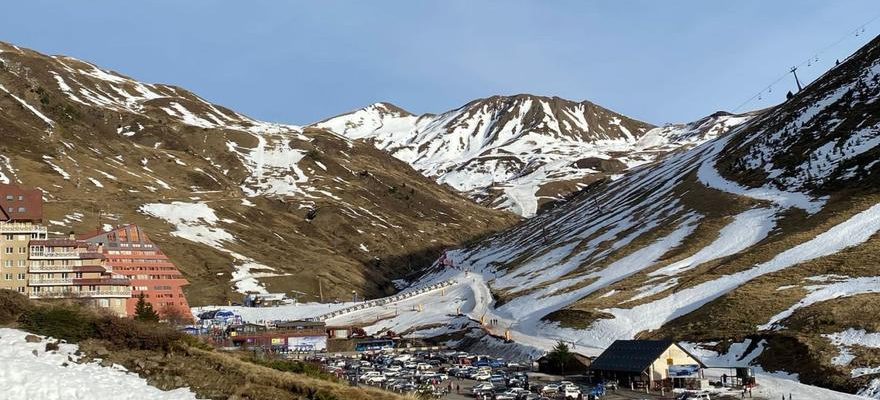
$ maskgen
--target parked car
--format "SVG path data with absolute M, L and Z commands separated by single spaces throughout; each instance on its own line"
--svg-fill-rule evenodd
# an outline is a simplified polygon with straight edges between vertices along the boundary
M 510 391 L 501 393 L 495 395 L 495 400 L 518 400 L 519 397 L 517 393 L 509 392 Z
M 541 394 L 544 395 L 554 395 L 559 392 L 560 388 L 559 385 L 555 384 L 547 384 L 541 388 Z
M 475 374 L 474 374 L 472 379 L 479 381 L 487 381 L 491 378 L 491 374 L 489 372 L 485 371 L 479 371 Z

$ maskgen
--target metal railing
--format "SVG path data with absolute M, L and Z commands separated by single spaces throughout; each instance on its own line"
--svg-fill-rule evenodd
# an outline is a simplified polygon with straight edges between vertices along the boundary
M 35 225 L 26 223 L 0 223 L 0 233 L 40 233 L 47 234 L 47 227 L 39 225 Z
M 37 259 L 43 258 L 52 259 L 69 259 L 71 258 L 75 259 L 80 257 L 80 253 L 73 251 L 31 251 L 30 254 L 30 258 Z
M 349 307 L 324 314 L 311 318 L 312 320 L 321 321 L 366 309 L 394 303 L 408 299 L 419 295 L 438 290 L 451 286 L 458 282 L 454 280 L 449 280 L 439 283 L 418 288 L 383 298 L 371 300 L 353 305 Z
M 33 265 L 33 264 L 29 266 L 29 272 L 51 272 L 68 271 L 72 272 L 77 270 L 75 269 L 82 267 L 81 265 Z
M 34 277 L 29 278 L 29 284 L 34 285 L 56 285 L 60 284 L 71 285 L 73 284 L 73 279 L 75 279 L 71 277 L 65 278 L 52 278 Z
M 29 298 L 46 299 L 71 298 L 97 298 L 112 297 L 131 298 L 131 292 L 130 288 L 125 290 L 114 291 L 106 290 L 92 290 L 74 291 L 70 290 L 60 291 L 33 291 L 29 293 Z

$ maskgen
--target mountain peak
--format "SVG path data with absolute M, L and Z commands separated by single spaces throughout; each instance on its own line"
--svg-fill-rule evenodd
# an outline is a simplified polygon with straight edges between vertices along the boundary
M 521 93 L 512 95 L 496 95 L 471 101 L 457 108 L 437 115 L 427 114 L 416 116 L 388 103 L 377 103 L 362 109 L 313 124 L 353 139 L 367 139 L 379 148 L 412 165 L 426 175 L 466 193 L 476 200 L 526 216 L 534 215 L 543 204 L 561 199 L 591 183 L 630 167 L 648 162 L 680 146 L 692 146 L 726 130 L 718 128 L 713 135 L 704 134 L 711 124 L 689 127 L 675 126 L 652 135 L 650 140 L 641 140 L 656 127 L 607 109 L 588 101 L 573 101 L 562 98 Z

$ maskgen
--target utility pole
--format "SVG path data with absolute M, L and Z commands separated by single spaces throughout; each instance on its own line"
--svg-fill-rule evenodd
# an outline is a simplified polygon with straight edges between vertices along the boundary
M 802 91 L 802 87 L 796 74 L 797 67 L 792 67 L 790 72 L 794 75 L 798 89 L 798 91 Z
M 324 301 L 323 293 L 322 288 L 322 282 L 320 277 L 318 277 L 318 281 L 319 291 L 320 302 L 323 303 Z

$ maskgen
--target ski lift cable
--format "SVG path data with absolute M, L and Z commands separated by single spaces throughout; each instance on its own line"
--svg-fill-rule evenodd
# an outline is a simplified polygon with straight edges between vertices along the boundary
M 880 18 L 880 13 L 864 23 L 860 24 L 857 28 L 850 30 L 835 41 L 813 52 L 811 56 L 799 64 L 792 67 L 795 69 L 811 64 L 814 60 L 818 62 L 819 56 L 831 49 L 836 47 L 845 40 L 853 36 L 858 36 L 865 33 L 865 28 Z M 753 101 L 761 96 L 761 94 L 770 89 L 775 85 L 788 77 L 791 72 L 790 70 L 781 75 L 772 82 L 753 95 L 731 111 L 735 113 Z

